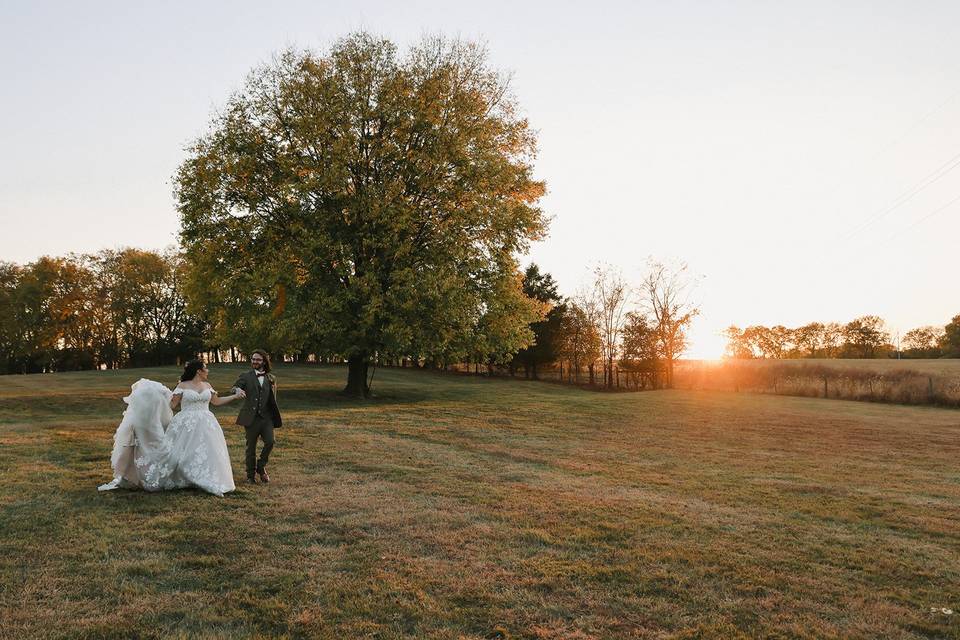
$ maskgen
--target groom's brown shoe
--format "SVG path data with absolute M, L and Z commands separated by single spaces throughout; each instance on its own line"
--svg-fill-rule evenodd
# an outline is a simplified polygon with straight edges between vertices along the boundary
M 265 468 L 257 470 L 257 475 L 258 473 L 261 483 L 269 483 L 270 480 Z

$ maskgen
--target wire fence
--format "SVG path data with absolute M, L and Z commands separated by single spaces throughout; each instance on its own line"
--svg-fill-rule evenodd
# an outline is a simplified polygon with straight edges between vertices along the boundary
M 960 407 L 960 361 L 953 361 L 934 370 L 923 371 L 906 368 L 888 369 L 883 361 L 838 361 L 812 363 L 766 360 L 730 360 L 721 362 L 681 361 L 676 362 L 672 388 L 688 390 L 756 393 L 903 404 Z M 596 391 L 634 392 L 664 388 L 666 377 L 663 370 L 639 370 L 620 366 L 604 367 L 599 363 L 578 370 L 566 363 L 537 367 L 537 371 L 470 363 L 444 366 L 443 371 L 453 374 L 541 381 L 575 386 Z

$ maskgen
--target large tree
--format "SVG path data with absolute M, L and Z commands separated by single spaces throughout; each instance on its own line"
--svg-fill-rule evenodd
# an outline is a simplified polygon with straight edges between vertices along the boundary
M 25 266 L 20 271 L 11 311 L 14 319 L 14 341 L 15 351 L 14 362 L 17 371 L 21 373 L 34 373 L 54 370 L 59 336 L 58 317 L 54 314 L 57 287 L 64 262 L 62 258 L 41 257 L 36 261 Z
M 20 360 L 23 347 L 22 302 L 19 289 L 23 270 L 20 266 L 9 262 L 0 262 L 0 309 L 5 310 L 0 315 L 0 373 L 21 373 L 21 364 Z
M 547 311 L 544 319 L 530 325 L 534 335 L 534 344 L 520 350 L 514 358 L 515 365 L 523 366 L 527 377 L 538 378 L 538 369 L 540 365 L 555 362 L 559 356 L 559 339 L 562 323 L 566 308 L 558 291 L 557 283 L 549 273 L 541 273 L 537 264 L 531 263 L 525 272 L 523 278 L 523 292 L 527 297 L 540 302 Z
M 944 341 L 945 331 L 943 327 L 923 326 L 911 330 L 904 334 L 902 342 L 904 354 L 908 357 L 919 358 L 938 358 L 942 352 L 941 348 Z
M 559 339 L 559 352 L 568 362 L 572 371 L 571 377 L 575 376 L 575 381 L 579 383 L 581 369 L 584 365 L 590 367 L 591 377 L 595 361 L 600 357 L 602 348 L 596 307 L 591 298 L 582 294 L 567 302 L 561 325 Z
M 798 356 L 804 358 L 815 358 L 823 350 L 824 344 L 824 339 L 826 328 L 824 324 L 819 322 L 812 322 L 793 330 L 793 340 L 797 350 Z
M 749 359 L 755 357 L 751 337 L 746 330 L 741 330 L 737 325 L 732 325 L 723 331 L 723 335 L 727 338 L 727 344 L 725 352 L 725 357 L 737 359 Z
M 885 322 L 877 315 L 866 315 L 855 319 L 845 325 L 843 329 L 843 333 L 846 344 L 847 352 L 850 356 L 858 358 L 874 358 L 878 350 L 890 341 L 889 333 L 885 329 Z
M 484 49 L 474 44 L 429 37 L 401 57 L 393 43 L 361 33 L 340 40 L 324 55 L 291 49 L 252 73 L 178 169 L 175 192 L 182 221 L 182 239 L 191 269 L 189 289 L 194 305 L 216 318 L 218 334 L 249 345 L 254 341 L 290 351 L 312 343 L 348 358 L 348 394 L 367 395 L 367 367 L 375 354 L 433 353 L 468 349 L 489 308 L 512 310 L 508 323 L 520 328 L 536 318 L 538 306 L 516 287 L 516 256 L 545 231 L 545 220 L 537 205 L 545 186 L 531 176 L 536 137 L 518 110 L 504 76 L 490 69 Z
M 648 316 L 640 311 L 627 312 L 626 321 L 623 329 L 622 350 L 620 365 L 638 380 L 647 379 L 656 387 L 660 371 L 661 358 L 659 349 L 660 343 L 657 332 Z M 643 379 L 644 373 L 649 378 Z
M 943 355 L 947 357 L 960 357 L 960 314 L 953 317 L 951 321 L 944 327 L 944 333 L 941 339 L 941 344 Z

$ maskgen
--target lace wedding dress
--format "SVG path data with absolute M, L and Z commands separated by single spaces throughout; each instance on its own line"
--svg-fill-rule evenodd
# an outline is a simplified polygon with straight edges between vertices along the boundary
M 196 487 L 218 496 L 235 489 L 232 470 L 223 431 L 208 405 L 213 393 L 209 388 L 201 392 L 179 388 L 172 392 L 159 383 L 142 379 L 132 386 L 132 393 L 125 400 L 128 408 L 115 436 L 114 452 L 111 458 L 115 480 L 98 488 L 104 490 L 119 488 L 141 488 L 151 491 Z M 169 400 L 173 394 L 182 394 L 180 412 L 170 418 Z

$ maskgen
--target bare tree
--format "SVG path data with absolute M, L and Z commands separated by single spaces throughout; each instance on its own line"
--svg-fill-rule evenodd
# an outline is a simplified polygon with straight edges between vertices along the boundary
M 605 372 L 605 384 L 609 389 L 613 384 L 613 364 L 620 348 L 620 336 L 624 325 L 627 306 L 631 292 L 620 271 L 608 265 L 594 268 L 593 301 L 598 313 L 601 348 Z
M 641 286 L 642 302 L 652 319 L 658 338 L 660 354 L 666 369 L 666 388 L 672 388 L 673 380 L 674 362 L 681 356 L 688 346 L 688 330 L 693 320 L 700 312 L 699 307 L 692 301 L 691 297 L 696 286 L 696 280 L 689 274 L 687 265 L 683 263 L 673 267 L 651 259 L 648 264 L 648 273 Z

